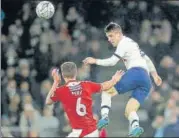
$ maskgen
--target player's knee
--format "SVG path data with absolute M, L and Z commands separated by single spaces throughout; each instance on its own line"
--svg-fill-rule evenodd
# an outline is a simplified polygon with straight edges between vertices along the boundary
M 140 104 L 136 99 L 132 98 L 128 101 L 128 102 L 126 106 L 125 113 L 126 118 L 128 118 L 129 114 L 132 112 L 137 112 L 138 108 L 139 110 Z

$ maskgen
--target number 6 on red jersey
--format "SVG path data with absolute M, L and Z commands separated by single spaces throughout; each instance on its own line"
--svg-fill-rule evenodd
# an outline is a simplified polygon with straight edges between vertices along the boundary
M 76 105 L 76 113 L 80 116 L 85 116 L 86 114 L 86 106 L 83 104 L 81 104 L 81 98 L 80 96 L 77 100 Z

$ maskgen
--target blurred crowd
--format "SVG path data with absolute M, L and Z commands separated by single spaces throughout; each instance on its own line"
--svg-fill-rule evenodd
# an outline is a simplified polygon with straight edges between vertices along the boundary
M 45 98 L 53 83 L 50 72 L 53 67 L 59 67 L 65 61 L 74 61 L 78 66 L 79 73 L 77 79 L 84 80 L 88 80 L 97 81 L 97 75 L 100 71 L 96 65 L 86 66 L 82 65 L 82 61 L 86 56 L 100 57 L 100 53 L 105 52 L 101 50 L 103 46 L 102 43 L 109 44 L 104 36 L 103 28 L 107 25 L 104 23 L 102 27 L 92 25 L 85 19 L 84 15 L 79 12 L 78 7 L 73 6 L 69 7 L 66 14 L 63 9 L 63 3 L 56 4 L 56 10 L 55 14 L 51 20 L 44 20 L 37 17 L 30 3 L 25 3 L 18 13 L 16 18 L 13 23 L 8 26 L 8 34 L 1 34 L 1 119 L 3 128 L 7 134 L 18 136 L 40 137 L 44 137 L 66 136 L 71 130 L 67 118 L 59 102 L 53 106 L 45 106 Z M 163 7 L 159 5 L 151 5 L 144 1 L 134 1 L 126 2 L 114 0 L 105 2 L 111 7 L 113 12 L 108 21 L 114 21 L 120 24 L 124 30 L 124 34 L 128 35 L 139 43 L 141 48 L 152 60 L 156 66 L 158 73 L 163 78 L 163 83 L 161 87 L 154 86 L 148 99 L 144 107 L 148 117 L 147 121 L 147 125 L 151 127 L 152 132 L 146 133 L 147 136 L 179 136 L 179 59 L 179 28 L 179 18 L 175 21 L 168 18 L 167 14 L 163 11 Z M 7 25 L 1 20 L 1 28 Z M 109 11 L 101 10 L 101 15 Z M 96 111 L 93 115 L 98 118 Z M 14 127 L 11 131 L 10 127 Z

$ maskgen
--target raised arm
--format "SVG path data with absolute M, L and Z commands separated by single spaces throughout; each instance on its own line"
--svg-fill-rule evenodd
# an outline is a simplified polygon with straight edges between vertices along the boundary
M 96 59 L 92 57 L 88 57 L 82 61 L 86 64 L 96 64 L 102 66 L 112 66 L 116 65 L 116 64 L 119 60 L 119 58 L 114 55 L 109 58 L 105 59 Z
M 57 69 L 53 69 L 52 74 L 52 75 L 54 82 L 47 96 L 45 104 L 46 103 L 48 105 L 50 105 L 54 103 L 54 102 L 51 98 L 51 97 L 55 98 L 52 96 L 54 96 L 56 89 L 61 81 L 59 74 Z
M 46 105 L 50 105 L 54 103 L 51 99 L 51 98 L 54 94 L 55 91 L 58 86 L 58 83 L 54 81 L 54 82 L 51 89 L 50 90 L 47 96 L 46 100 L 45 104 L 46 102 Z

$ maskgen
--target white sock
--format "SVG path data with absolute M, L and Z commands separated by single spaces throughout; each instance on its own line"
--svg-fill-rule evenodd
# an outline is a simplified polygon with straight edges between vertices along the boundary
M 101 99 L 101 115 L 102 117 L 108 115 L 109 113 L 109 111 L 111 107 L 111 95 L 105 92 L 102 92 Z
M 131 112 L 128 117 L 129 123 L 130 125 L 129 130 L 132 129 L 133 129 L 139 126 L 139 118 L 136 112 Z

